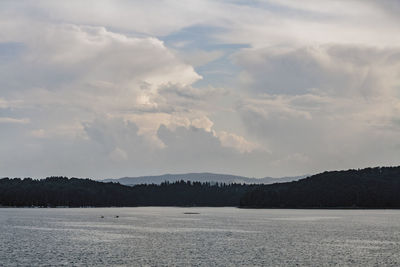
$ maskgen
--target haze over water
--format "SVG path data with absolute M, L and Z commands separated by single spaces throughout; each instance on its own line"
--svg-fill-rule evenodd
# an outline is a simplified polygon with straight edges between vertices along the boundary
M 203 266 L 267 266 L 303 266 L 362 265 L 367 266 L 400 265 L 400 257 L 398 253 L 400 247 L 400 210 L 259 210 L 228 208 L 186 208 L 164 207 L 142 207 L 140 208 L 28 209 L 0 209 L 0 254 L 1 264 L 7 266 L 70 265 L 85 265 L 108 266 L 122 265 L 135 266 L 186 266 L 190 265 Z M 200 214 L 185 214 L 185 212 L 195 212 Z

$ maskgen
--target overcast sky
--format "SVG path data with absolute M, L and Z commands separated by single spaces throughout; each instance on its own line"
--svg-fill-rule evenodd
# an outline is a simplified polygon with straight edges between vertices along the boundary
M 399 165 L 400 159 L 400 1 L 321 1 L 317 0 L 299 1 L 279 0 L 257 1 L 176 0 L 154 1 L 14 1 L 1 0 L 0 5 L 0 177 L 43 177 L 53 175 L 99 178 L 207 171 L 257 177 L 311 174 L 321 171 L 383 165 Z

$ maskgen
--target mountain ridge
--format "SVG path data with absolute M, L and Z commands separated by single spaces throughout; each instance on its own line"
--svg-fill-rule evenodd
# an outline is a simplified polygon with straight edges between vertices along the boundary
M 108 182 L 119 183 L 123 185 L 129 185 L 131 186 L 141 184 L 160 184 L 166 181 L 171 182 L 182 181 L 180 180 L 195 182 L 227 183 L 228 184 L 233 183 L 256 184 L 266 184 L 281 183 L 295 181 L 308 177 L 308 175 L 274 178 L 273 177 L 255 178 L 226 174 L 222 174 L 206 172 L 200 173 L 194 173 L 172 174 L 168 174 L 149 176 L 127 177 L 105 179 L 99 181 L 104 182 Z

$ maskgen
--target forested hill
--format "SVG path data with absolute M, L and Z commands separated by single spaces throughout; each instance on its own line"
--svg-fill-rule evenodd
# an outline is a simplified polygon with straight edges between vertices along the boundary
M 79 207 L 89 206 L 98 207 L 123 206 L 129 207 L 136 206 L 238 206 L 241 198 L 247 191 L 255 188 L 255 186 L 234 184 L 215 184 L 195 182 L 188 182 L 180 181 L 172 183 L 166 182 L 159 185 L 146 185 L 126 186 L 115 183 L 106 183 L 85 179 L 58 177 L 51 177 L 41 180 L 34 180 L 29 178 L 23 179 L 12 179 L 6 178 L 0 179 L 0 206 L 27 206 L 54 207 L 58 206 Z
M 241 207 L 270 208 L 334 208 L 338 207 L 355 208 L 400 208 L 400 167 L 378 167 L 376 168 L 368 168 L 360 170 L 356 170 L 325 172 L 294 182 L 279 184 L 260 186 L 246 193 L 241 200 Z
M 99 207 L 122 206 L 130 207 L 137 206 L 234 206 L 262 208 L 400 208 L 400 167 L 384 167 L 355 170 L 326 172 L 293 182 L 268 185 L 257 185 L 208 183 L 178 181 L 173 183 L 165 182 L 161 184 L 126 186 L 116 183 L 106 183 L 85 179 L 58 177 L 52 177 L 41 180 L 10 178 L 0 179 L 0 206 L 29 206 L 52 207 L 60 206 L 79 207 L 88 206 Z

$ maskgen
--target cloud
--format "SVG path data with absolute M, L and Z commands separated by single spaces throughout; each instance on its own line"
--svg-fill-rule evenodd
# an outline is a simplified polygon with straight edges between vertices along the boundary
M 206 131 L 211 132 L 212 127 L 214 123 L 208 118 L 204 116 L 203 117 L 192 120 L 191 125 L 196 128 L 203 129 Z
M 66 24 L 61 25 L 41 25 L 42 29 L 33 36 L 24 40 L 27 47 L 27 52 L 21 62 L 32 72 L 28 77 L 36 81 L 36 86 L 51 86 L 52 82 L 58 85 L 66 82 L 70 83 L 76 80 L 84 81 L 90 84 L 108 88 L 116 83 L 122 83 L 126 86 L 137 85 L 139 81 L 156 87 L 169 82 L 179 83 L 183 85 L 191 84 L 201 77 L 194 72 L 192 67 L 182 63 L 165 47 L 161 41 L 155 38 L 136 38 L 111 32 L 102 27 L 81 26 Z M 35 40 L 40 33 L 41 39 Z M 33 78 L 39 76 L 40 80 Z M 68 77 L 68 81 L 63 79 Z
M 398 4 L 393 1 L 337 1 L 333 2 L 272 0 L 248 2 L 196 0 L 188 2 L 176 1 L 115 1 L 102 0 L 68 3 L 49 1 L 1 1 L 0 6 L 0 141 L 0 170 L 7 175 L 43 175 L 54 174 L 102 177 L 192 171 L 216 171 L 258 176 L 299 174 L 331 169 L 395 163 L 398 154 L 400 110 L 399 95 L 400 65 Z
M 234 61 L 243 68 L 244 75 L 249 78 L 243 81 L 244 85 L 260 92 L 279 94 L 303 94 L 317 90 L 328 95 L 338 95 L 351 97 L 381 95 L 388 93 L 387 90 L 392 90 L 389 83 L 398 75 L 397 71 L 400 61 L 400 49 L 378 49 L 373 47 L 334 45 L 325 45 L 281 50 L 267 49 L 247 49 L 237 54 Z
M 17 41 L 23 41 L 26 48 L 23 57 L 14 57 L 14 64 L 5 63 L 0 67 L 13 75 L 3 78 L 0 106 L 7 114 L 29 118 L 17 119 L 1 116 L 0 123 L 26 124 L 32 122 L 23 129 L 27 134 L 20 132 L 11 134 L 9 128 L 7 140 L 17 148 L 26 150 L 15 143 L 32 144 L 27 155 L 33 155 L 45 161 L 49 154 L 55 159 L 42 167 L 32 167 L 27 157 L 20 160 L 20 164 L 29 165 L 23 170 L 23 175 L 49 174 L 53 172 L 78 175 L 90 174 L 90 170 L 97 175 L 111 174 L 116 169 L 136 171 L 128 166 L 133 160 L 141 163 L 149 170 L 156 154 L 153 150 L 160 149 L 165 146 L 156 135 L 160 125 L 164 123 L 173 125 L 192 120 L 196 127 L 211 127 L 205 118 L 205 114 L 199 107 L 201 103 L 205 103 L 213 90 L 218 95 L 218 89 L 210 88 L 203 90 L 189 86 L 194 82 L 201 78 L 194 70 L 192 66 L 186 64 L 179 59 L 159 40 L 155 38 L 130 37 L 108 31 L 104 27 L 81 26 L 68 24 L 52 25 L 43 24 L 40 31 L 42 35 L 39 39 L 34 34 L 22 37 Z M 3 171 L 18 172 L 16 164 L 8 164 Z M 99 166 L 108 166 L 111 171 L 99 168 L 104 174 L 92 171 Z M 90 160 L 82 157 L 91 154 L 105 154 L 97 157 L 92 155 Z M 14 152 L 8 154 L 9 158 L 17 155 Z M 71 170 L 72 163 L 80 165 Z M 63 156 L 58 155 L 56 151 L 63 151 Z M 68 157 L 77 159 L 69 162 Z M 77 160 L 82 160 L 82 164 L 77 164 Z M 90 161 L 86 168 L 85 161 Z M 191 99 L 189 104 L 185 99 Z
M 19 18 L 34 18 L 38 21 L 83 25 L 104 26 L 115 31 L 138 36 L 167 36 L 186 28 L 201 25 L 217 28 L 223 30 L 216 34 L 212 32 L 210 38 L 227 43 L 245 43 L 257 47 L 271 45 L 311 44 L 320 43 L 344 43 L 348 44 L 367 43 L 375 45 L 391 45 L 399 42 L 397 35 L 399 18 L 395 15 L 399 5 L 391 1 L 350 1 L 324 2 L 312 0 L 304 1 L 300 4 L 289 1 L 274 0 L 260 1 L 244 4 L 240 2 L 226 1 L 197 0 L 188 2 L 174 1 L 122 1 L 97 0 L 64 4 L 51 1 L 26 1 L 22 2 L 8 1 L 2 1 L 2 14 L 6 19 L 2 27 L 13 26 L 7 20 Z M 3 31 L 3 36 L 13 35 L 9 31 Z
M 143 136 L 138 133 L 138 127 L 135 123 L 118 118 L 112 118 L 102 117 L 83 125 L 84 135 L 79 135 L 69 138 L 54 136 L 43 137 L 44 131 L 38 130 L 34 134 L 22 135 L 20 131 L 14 130 L 19 142 L 10 144 L 1 141 L 2 149 L 8 153 L 0 155 L 0 166 L 2 170 L 2 175 L 11 175 L 41 177 L 43 175 L 53 175 L 88 176 L 99 178 L 130 175 L 134 173 L 138 175 L 153 174 L 161 172 L 193 172 L 209 171 L 244 174 L 256 165 L 266 154 L 251 151 L 244 149 L 243 153 L 237 149 L 236 143 L 247 144 L 243 138 L 227 133 L 222 133 L 222 137 L 235 138 L 239 140 L 233 141 L 233 145 L 224 145 L 214 133 L 201 128 L 179 126 L 171 129 L 164 125 L 160 126 L 157 132 L 157 136 L 163 143 L 164 147 L 156 147 Z M 10 132 L 6 134 L 10 140 Z M 18 154 L 18 161 L 14 160 Z M 0 137 L 4 137 L 4 131 Z M 23 164 L 23 168 L 17 168 Z
M 398 49 L 392 48 L 381 49 L 362 46 L 325 45 L 327 46 L 309 47 L 275 51 L 268 49 L 249 49 L 237 55 L 237 62 L 250 79 L 243 82 L 242 86 L 252 88 L 252 95 L 239 101 L 237 107 L 248 134 L 256 136 L 259 142 L 267 145 L 273 155 L 281 155 L 275 162 L 282 166 L 287 161 L 300 159 L 297 155 L 304 157 L 303 165 L 315 170 L 344 168 L 354 166 L 365 166 L 372 165 L 376 162 L 394 162 L 396 150 L 393 145 L 398 143 L 399 133 L 391 118 L 396 118 L 399 111 L 399 101 L 397 93 L 400 74 L 398 70 L 400 62 Z
M 1 123 L 16 124 L 26 124 L 30 122 L 29 119 L 25 118 L 20 119 L 16 118 L 4 117 L 0 117 L 0 125 Z
M 0 107 L 1 109 L 5 109 L 5 108 L 9 107 L 9 103 L 4 99 L 0 98 Z
M 233 148 L 238 151 L 242 153 L 249 153 L 257 149 L 264 150 L 258 146 L 258 145 L 247 140 L 242 136 L 237 135 L 232 133 L 224 132 L 226 131 L 221 131 L 216 134 L 218 137 L 220 141 L 222 146 L 227 147 Z
M 164 149 L 160 152 L 161 161 L 169 167 L 171 171 L 177 172 L 178 170 L 187 171 L 193 170 L 196 171 L 204 171 L 208 170 L 216 172 L 233 173 L 242 173 L 246 172 L 255 165 L 259 164 L 260 161 L 265 161 L 269 154 L 264 151 L 254 151 L 254 145 L 238 135 L 222 132 L 217 133 L 200 128 L 192 127 L 187 128 L 183 127 L 178 127 L 174 130 L 169 129 L 165 126 L 161 125 L 158 131 L 158 136 L 166 145 Z M 259 172 L 258 175 L 263 175 Z
M 189 64 L 195 67 L 198 67 L 206 65 L 209 63 L 214 61 L 222 57 L 225 54 L 221 51 L 211 51 L 197 50 L 193 50 L 195 51 L 185 52 L 179 54 L 182 59 Z
M 147 112 L 171 112 L 176 108 L 159 96 L 159 88 L 167 84 L 174 84 L 183 87 L 191 84 L 200 78 L 191 66 L 182 62 L 156 38 L 133 38 L 110 32 L 101 27 L 96 27 L 69 25 L 43 25 L 40 39 L 27 37 L 24 41 L 27 49 L 24 53 L 24 57 L 15 58 L 15 64 L 5 64 L 1 66 L 5 71 L 0 83 L 4 89 L 2 90 L 1 108 L 8 108 L 12 102 L 15 108 L 29 110 L 31 115 L 47 110 L 57 114 L 58 119 L 54 118 L 52 127 L 56 127 L 53 123 L 76 123 L 83 120 L 92 120 L 99 114 L 108 114 L 114 116 Z M 47 119 L 52 119 L 50 115 Z

